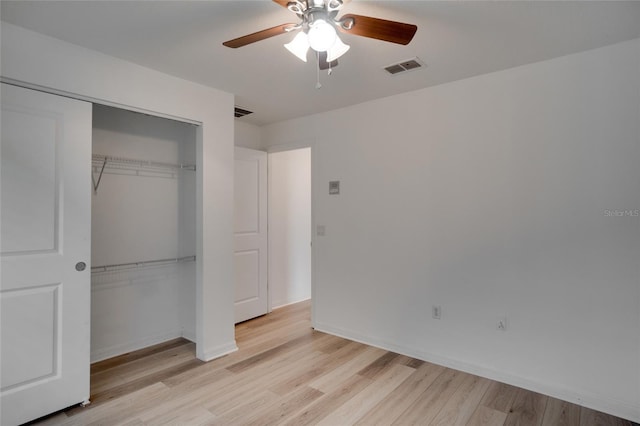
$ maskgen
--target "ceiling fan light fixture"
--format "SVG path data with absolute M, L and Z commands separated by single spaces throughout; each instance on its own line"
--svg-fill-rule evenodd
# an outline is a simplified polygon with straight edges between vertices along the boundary
M 300 31 L 294 38 L 292 41 L 284 45 L 285 48 L 300 59 L 305 62 L 307 62 L 307 55 L 309 47 L 309 42 L 307 34 L 302 31 Z
M 342 42 L 340 38 L 336 37 L 335 43 L 327 50 L 327 61 L 332 62 L 336 60 L 344 54 L 350 49 L 350 46 Z
M 308 37 L 309 44 L 314 51 L 324 52 L 333 46 L 337 38 L 337 34 L 335 28 L 324 19 L 317 19 L 309 26 Z
M 348 14 L 338 18 L 339 13 L 347 0 L 272 0 L 296 15 L 298 22 L 283 24 L 223 42 L 224 47 L 237 48 L 285 33 L 296 33 L 292 40 L 283 46 L 302 61 L 306 62 L 310 47 L 317 56 L 318 70 L 329 70 L 329 75 L 333 67 L 339 65 L 337 60 L 350 50 L 350 46 L 346 44 L 338 37 L 337 30 L 349 34 L 397 44 L 406 45 L 410 43 L 417 31 L 417 26 L 410 24 L 355 14 Z

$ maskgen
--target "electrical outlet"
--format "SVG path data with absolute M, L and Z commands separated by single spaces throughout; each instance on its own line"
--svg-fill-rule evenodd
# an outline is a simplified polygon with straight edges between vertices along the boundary
M 441 319 L 441 306 L 439 305 L 433 305 L 432 308 L 432 317 L 435 319 Z
M 502 316 L 504 317 L 499 317 L 496 324 L 496 329 L 500 331 L 506 331 L 507 327 L 507 320 L 506 316 Z

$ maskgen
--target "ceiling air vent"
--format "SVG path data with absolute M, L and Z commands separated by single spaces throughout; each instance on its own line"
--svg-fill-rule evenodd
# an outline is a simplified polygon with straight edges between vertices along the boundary
M 419 58 L 415 57 L 415 58 L 410 59 L 394 64 L 384 67 L 385 71 L 392 75 L 394 75 L 414 70 L 419 69 L 425 66 Z
M 248 110 L 237 107 L 235 107 L 234 110 L 234 114 L 235 118 L 239 118 L 253 113 L 252 111 L 248 111 Z

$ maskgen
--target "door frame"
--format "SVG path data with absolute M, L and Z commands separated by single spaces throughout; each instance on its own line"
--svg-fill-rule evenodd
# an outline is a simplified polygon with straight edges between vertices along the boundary
M 316 249 L 315 214 L 316 197 L 318 192 L 314 171 L 316 170 L 315 139 L 308 139 L 295 142 L 273 145 L 267 148 L 267 154 L 288 151 L 305 148 L 310 148 L 310 179 L 311 201 L 310 211 L 311 215 L 311 228 L 310 232 L 311 236 L 311 278 L 311 322 L 312 328 L 316 328 L 316 310 L 315 306 L 316 300 L 316 288 L 315 284 L 316 280 L 316 270 L 315 266 L 316 262 Z

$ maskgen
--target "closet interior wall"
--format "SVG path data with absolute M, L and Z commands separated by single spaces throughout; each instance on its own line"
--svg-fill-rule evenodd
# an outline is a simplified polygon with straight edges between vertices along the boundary
M 109 266 L 178 258 L 196 255 L 196 179 L 194 170 L 169 168 L 154 170 L 132 164 L 120 169 L 106 167 L 92 198 L 92 244 L 91 359 L 94 362 L 181 336 L 195 341 L 195 299 L 196 261 L 144 264 L 116 267 Z M 93 105 L 93 154 L 171 164 L 195 164 L 196 126 L 110 107 Z M 94 185 L 98 181 L 101 167 L 93 162 Z

